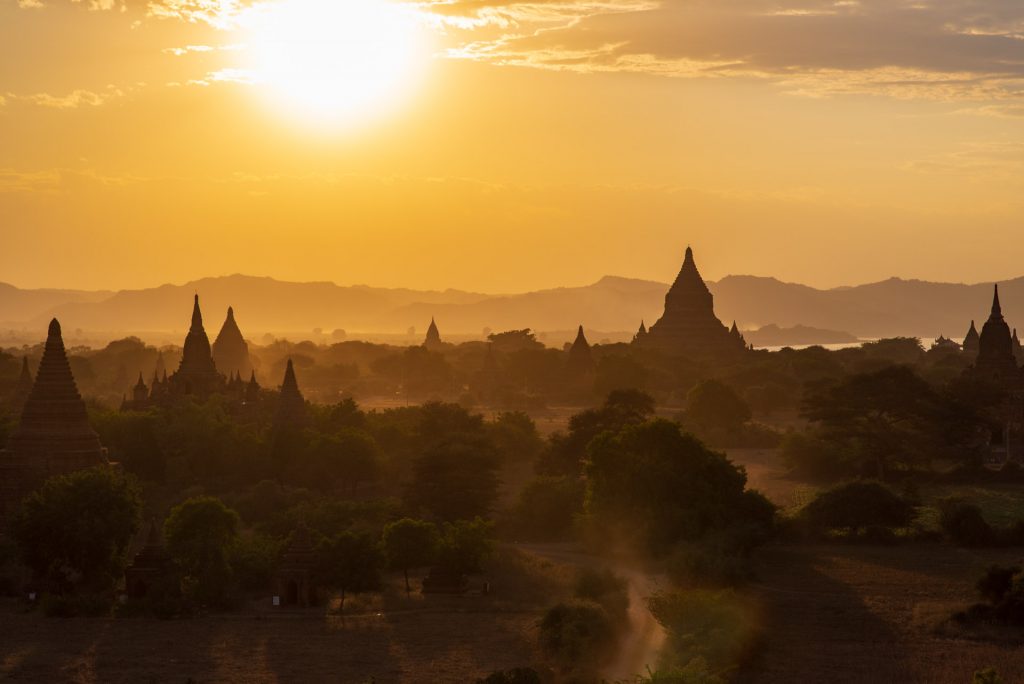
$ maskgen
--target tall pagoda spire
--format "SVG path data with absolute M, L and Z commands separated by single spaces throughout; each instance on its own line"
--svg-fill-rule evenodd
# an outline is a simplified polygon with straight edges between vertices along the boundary
M 289 428 L 301 427 L 306 421 L 306 407 L 304 398 L 299 389 L 292 360 L 290 357 L 287 362 L 284 378 L 281 386 L 275 420 L 275 428 L 279 430 Z
M 46 478 L 107 463 L 106 450 L 102 447 L 98 436 L 89 423 L 86 407 L 78 391 L 66 354 L 59 322 L 54 318 L 50 324 L 42 358 L 31 390 L 23 408 L 20 423 L 9 439 L 6 449 L 0 453 L 0 515 L 11 511 L 24 495 Z
M 978 353 L 975 366 L 977 371 L 990 379 L 1004 381 L 1017 380 L 1017 368 L 1010 328 L 1003 318 L 998 293 L 998 284 L 994 288 L 992 307 L 990 317 L 983 326 L 978 342 Z
M 213 360 L 210 342 L 203 326 L 198 294 L 195 296 L 190 330 L 184 342 L 181 362 L 172 379 L 180 393 L 202 395 L 210 393 L 222 383 L 223 379 L 217 371 Z

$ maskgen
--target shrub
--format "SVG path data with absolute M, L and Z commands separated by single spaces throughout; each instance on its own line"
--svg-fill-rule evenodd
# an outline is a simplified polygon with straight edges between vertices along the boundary
M 477 679 L 475 684 L 541 684 L 542 680 L 538 672 L 530 668 L 513 668 L 515 669 L 500 671 L 495 671 L 485 678 Z
M 591 601 L 576 600 L 558 604 L 547 611 L 540 624 L 540 643 L 543 650 L 558 663 L 563 670 L 568 671 L 596 667 L 610 660 L 613 655 L 618 630 L 603 607 Z
M 706 587 L 729 587 L 738 585 L 750 579 L 753 573 L 749 558 L 738 554 L 727 552 L 717 545 L 692 543 L 679 545 L 669 560 L 668 571 L 671 577 L 678 582 Z
M 993 530 L 983 518 L 980 508 L 961 499 L 953 497 L 949 497 L 939 502 L 940 520 L 940 527 L 948 539 L 961 546 L 984 546 L 992 543 L 994 536 Z
M 472 521 L 459 520 L 454 523 L 446 523 L 443 528 L 438 547 L 437 559 L 438 565 L 447 571 L 459 574 L 479 573 L 483 562 L 493 552 L 493 523 L 477 518 Z
M 74 617 L 78 616 L 91 617 L 101 617 L 109 614 L 112 606 L 111 596 L 96 594 L 68 595 L 60 595 L 46 594 L 41 597 L 40 605 L 43 612 L 47 617 Z
M 890 528 L 907 527 L 914 516 L 914 506 L 881 483 L 870 481 L 857 481 L 840 485 L 818 495 L 801 513 L 811 527 L 819 531 L 832 530 L 843 530 L 852 534 L 871 526 Z
M 622 621 L 626 616 L 630 604 L 627 580 L 608 569 L 596 569 L 586 568 L 579 571 L 576 578 L 574 590 L 574 598 L 591 601 L 602 606 L 613 619 Z
M 702 663 L 707 677 L 688 681 L 716 681 L 714 677 L 723 677 L 741 665 L 750 654 L 759 637 L 756 617 L 748 606 L 732 591 L 697 591 L 657 593 L 648 600 L 650 611 L 666 630 L 667 636 L 662 656 L 662 665 L 670 671 L 680 668 L 684 670 L 696 662 Z M 659 681 L 673 681 L 664 677 Z

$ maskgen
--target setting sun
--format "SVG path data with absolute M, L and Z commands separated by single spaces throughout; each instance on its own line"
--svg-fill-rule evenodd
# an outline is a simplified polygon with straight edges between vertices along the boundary
M 250 30 L 246 45 L 253 81 L 262 86 L 275 103 L 305 119 L 328 124 L 342 123 L 364 115 L 409 92 L 427 57 L 424 36 L 414 12 L 384 0 L 339 1 L 333 0 L 282 0 L 255 6 L 245 20 Z

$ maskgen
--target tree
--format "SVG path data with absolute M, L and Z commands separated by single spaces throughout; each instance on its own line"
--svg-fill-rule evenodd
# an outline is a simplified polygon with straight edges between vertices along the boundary
M 752 413 L 749 406 L 732 388 L 717 380 L 711 379 L 697 384 L 687 395 L 685 410 L 687 423 L 691 424 L 702 433 L 737 430 L 751 419 Z
M 734 528 L 745 528 L 765 533 L 772 526 L 774 507 L 756 492 L 745 491 L 746 474 L 722 455 L 709 449 L 691 435 L 682 432 L 678 423 L 657 419 L 644 424 L 630 426 L 615 434 L 606 432 L 594 440 L 589 449 L 586 508 L 606 528 L 619 528 L 644 539 L 653 551 L 662 552 L 680 541 L 693 541 Z
M 854 375 L 840 382 L 825 386 L 807 396 L 802 410 L 805 417 L 821 426 L 823 437 L 839 446 L 864 465 L 872 464 L 877 478 L 883 481 L 894 465 L 910 466 L 928 461 L 941 441 L 938 417 L 942 416 L 940 399 L 934 390 L 907 366 L 891 366 L 875 372 Z
M 164 534 L 168 551 L 181 572 L 188 592 L 202 603 L 218 604 L 224 601 L 231 578 L 229 551 L 236 539 L 239 522 L 239 515 L 215 497 L 192 497 L 172 509 L 164 525 Z
M 455 436 L 447 442 L 433 446 L 425 451 L 413 464 L 413 479 L 407 490 L 407 500 L 413 508 L 426 511 L 440 520 L 450 521 L 488 515 L 497 497 L 499 481 L 497 474 L 498 463 L 492 444 L 486 440 L 462 436 Z
M 544 445 L 533 420 L 526 413 L 518 412 L 503 412 L 487 425 L 489 434 L 494 443 L 500 462 L 532 462 L 538 456 Z
M 383 532 L 383 546 L 390 568 L 403 571 L 407 595 L 411 593 L 409 578 L 409 568 L 420 567 L 430 564 L 436 555 L 439 539 L 438 531 L 435 525 L 426 521 L 405 518 L 386 525 Z
M 803 509 L 802 515 L 811 525 L 820 530 L 839 529 L 853 532 L 873 526 L 889 528 L 908 526 L 914 516 L 914 506 L 880 482 L 858 481 L 840 485 L 820 494 Z
M 121 474 L 109 467 L 98 467 L 50 479 L 38 490 L 27 497 L 12 522 L 12 534 L 22 559 L 36 577 L 53 583 L 62 593 L 79 589 L 102 591 L 110 588 L 124 572 L 129 545 L 139 528 L 141 505 L 140 490 L 133 478 Z
M 543 475 L 579 476 L 588 446 L 596 436 L 606 431 L 617 432 L 627 426 L 641 424 L 654 414 L 654 400 L 650 395 L 638 390 L 617 390 L 610 393 L 601 407 L 584 411 L 570 418 L 568 434 L 556 433 L 549 438 L 549 443 L 538 464 L 538 472 Z
M 377 542 L 370 535 L 345 532 L 331 538 L 322 540 L 318 547 L 318 580 L 326 586 L 340 592 L 340 609 L 343 613 L 346 594 L 377 590 L 381 583 L 381 571 L 384 561 L 383 555 Z
M 476 573 L 481 571 L 483 561 L 493 552 L 493 523 L 476 517 L 473 521 L 461 520 L 451 523 L 446 523 L 443 528 L 438 547 L 438 565 L 447 571 L 456 574 Z

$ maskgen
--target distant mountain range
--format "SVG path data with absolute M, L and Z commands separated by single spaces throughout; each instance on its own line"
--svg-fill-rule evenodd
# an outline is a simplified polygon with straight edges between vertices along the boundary
M 230 304 L 244 333 L 330 331 L 343 328 L 350 333 L 403 333 L 411 326 L 423 331 L 434 316 L 443 334 L 480 335 L 486 327 L 496 331 L 528 327 L 540 331 L 565 331 L 581 323 L 589 330 L 611 332 L 613 339 L 625 338 L 644 320 L 649 325 L 660 317 L 667 283 L 608 276 L 591 285 L 543 290 L 518 294 L 494 295 L 453 290 L 431 291 L 338 285 L 326 282 L 299 283 L 242 275 L 233 275 L 147 289 L 100 292 L 65 290 L 25 290 L 0 283 L 0 327 L 19 330 L 44 329 L 49 317 L 58 316 L 65 328 L 123 334 L 168 333 L 184 331 L 189 325 L 192 294 L 199 293 L 209 333 L 216 334 Z M 981 324 L 988 316 L 992 295 L 992 284 L 971 285 L 892 279 L 877 283 L 823 290 L 766 277 L 730 276 L 708 284 L 715 296 L 715 311 L 726 325 L 735 320 L 745 331 L 775 325 L 760 336 L 777 344 L 806 344 L 850 337 L 871 338 L 894 336 L 963 337 L 972 318 Z M 1012 328 L 1018 320 L 1024 329 L 1024 277 L 1001 284 L 1003 311 Z

